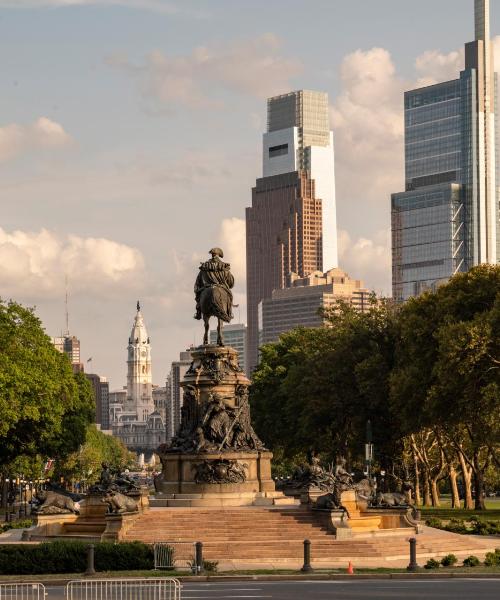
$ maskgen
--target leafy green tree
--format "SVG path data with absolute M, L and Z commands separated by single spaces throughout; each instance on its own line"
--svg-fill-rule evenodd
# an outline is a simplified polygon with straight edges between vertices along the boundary
M 38 455 L 60 458 L 75 450 L 84 440 L 86 425 L 91 421 L 93 414 L 93 402 L 90 387 L 82 376 L 74 376 L 68 358 L 56 350 L 41 325 L 33 310 L 26 308 L 15 302 L 4 302 L 0 300 L 0 465 L 6 465 L 20 456 L 34 457 Z
M 286 459 L 304 453 L 320 453 L 331 459 L 340 454 L 361 460 L 365 438 L 365 429 L 368 418 L 372 421 L 376 443 L 384 461 L 390 461 L 399 443 L 397 420 L 389 413 L 387 401 L 390 374 L 394 358 L 394 312 L 389 302 L 373 303 L 366 313 L 361 313 L 345 302 L 340 302 L 325 313 L 326 327 L 311 329 L 297 329 L 282 335 L 276 344 L 268 344 L 261 349 L 261 361 L 254 374 L 251 390 L 252 412 L 258 432 L 272 448 L 279 447 Z
M 399 317 L 399 341 L 396 353 L 397 363 L 391 377 L 391 396 L 392 412 L 400 414 L 404 434 L 414 434 L 426 428 L 440 427 L 445 431 L 461 458 L 473 471 L 476 509 L 484 509 L 484 476 L 492 460 L 498 464 L 498 443 L 500 436 L 500 267 L 481 265 L 465 273 L 457 275 L 435 292 L 429 292 L 410 300 L 402 307 Z
M 99 478 L 102 462 L 108 463 L 111 469 L 117 471 L 132 465 L 135 459 L 134 453 L 130 452 L 120 440 L 98 430 L 95 424 L 87 426 L 84 443 L 76 451 L 72 453 L 63 461 L 57 463 L 55 468 L 57 477 L 64 477 L 67 481 L 72 479 L 93 482 Z

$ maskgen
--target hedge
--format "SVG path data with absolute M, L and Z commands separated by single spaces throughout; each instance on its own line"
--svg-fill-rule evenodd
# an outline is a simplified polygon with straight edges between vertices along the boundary
M 80 573 L 86 570 L 86 551 L 88 544 L 77 541 L 55 541 L 34 545 L 16 544 L 0 545 L 0 574 L 5 575 L 64 573 Z M 128 543 L 95 543 L 95 571 L 142 570 L 149 570 L 154 568 L 154 561 L 153 548 L 140 542 Z

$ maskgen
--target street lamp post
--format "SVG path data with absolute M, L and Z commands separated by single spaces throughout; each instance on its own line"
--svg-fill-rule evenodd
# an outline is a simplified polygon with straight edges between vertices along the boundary
M 365 461 L 367 473 L 367 477 L 370 482 L 372 478 L 373 447 L 372 439 L 373 441 L 371 421 L 368 419 L 366 426 L 366 433 L 365 456 Z

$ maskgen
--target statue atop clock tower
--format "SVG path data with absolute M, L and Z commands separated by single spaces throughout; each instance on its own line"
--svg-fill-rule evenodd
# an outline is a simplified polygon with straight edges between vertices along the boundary
M 148 416 L 155 410 L 152 392 L 151 351 L 150 340 L 144 322 L 139 301 L 137 303 L 137 310 L 129 339 L 127 365 L 128 365 L 127 380 L 127 394 L 124 408 L 127 413 L 136 412 L 138 422 L 144 422 L 148 420 Z

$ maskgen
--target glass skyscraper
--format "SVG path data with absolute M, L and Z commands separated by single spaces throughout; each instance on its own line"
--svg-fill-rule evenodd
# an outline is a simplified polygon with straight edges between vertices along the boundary
M 476 40 L 466 45 L 465 68 L 458 79 L 410 91 L 405 93 L 405 169 L 406 191 L 392 195 L 392 227 L 393 297 L 398 301 L 403 301 L 446 280 L 457 272 L 466 271 L 473 266 L 482 263 L 495 264 L 500 254 L 499 206 L 497 144 L 498 133 L 497 76 L 493 68 L 493 58 L 489 38 L 489 0 L 475 0 Z

